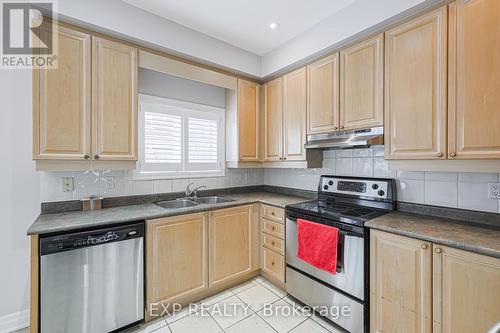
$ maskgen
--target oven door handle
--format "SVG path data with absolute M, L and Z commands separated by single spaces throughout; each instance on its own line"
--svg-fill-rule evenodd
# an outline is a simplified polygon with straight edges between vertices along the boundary
M 339 235 L 349 236 L 363 238 L 363 235 L 361 235 L 357 233 L 351 231 L 347 231 L 337 227 L 334 228 L 337 228 L 339 231 Z M 296 223 L 296 218 L 287 217 L 287 219 L 288 219 L 293 222 Z M 310 221 L 313 222 L 315 221 Z M 329 226 L 328 224 L 327 226 Z M 330 227 L 332 227 L 331 225 Z

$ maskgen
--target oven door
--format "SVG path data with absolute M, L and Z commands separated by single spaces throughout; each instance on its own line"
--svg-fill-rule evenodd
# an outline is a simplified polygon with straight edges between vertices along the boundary
M 298 270 L 308 274 L 322 281 L 323 282 L 355 297 L 362 301 L 365 301 L 364 288 L 364 237 L 363 232 L 355 232 L 342 227 L 340 223 L 334 225 L 339 229 L 339 244 L 337 264 L 337 272 L 335 275 L 317 268 L 298 258 L 297 253 L 298 242 L 297 239 L 297 227 L 296 218 L 291 214 L 287 214 L 286 223 L 286 264 Z M 307 216 L 301 217 L 313 222 L 317 222 L 318 218 Z

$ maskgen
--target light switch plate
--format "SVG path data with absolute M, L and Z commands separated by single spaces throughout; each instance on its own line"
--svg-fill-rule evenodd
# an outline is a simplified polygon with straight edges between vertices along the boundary
M 70 192 L 74 190 L 74 178 L 72 177 L 63 177 L 62 180 L 62 191 L 65 192 Z
M 489 188 L 488 197 L 491 199 L 500 199 L 500 183 L 489 183 Z

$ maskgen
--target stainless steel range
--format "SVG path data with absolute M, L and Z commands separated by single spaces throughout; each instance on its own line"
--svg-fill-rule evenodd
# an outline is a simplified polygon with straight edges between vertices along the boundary
M 334 176 L 321 176 L 318 191 L 318 200 L 286 206 L 286 287 L 289 294 L 307 305 L 311 306 L 336 324 L 349 332 L 368 332 L 369 322 L 369 229 L 364 227 L 365 222 L 395 209 L 396 197 L 395 183 L 393 179 L 365 178 Z M 319 269 L 297 258 L 297 217 L 311 221 L 339 228 L 339 236 L 337 252 L 337 266 L 335 275 Z

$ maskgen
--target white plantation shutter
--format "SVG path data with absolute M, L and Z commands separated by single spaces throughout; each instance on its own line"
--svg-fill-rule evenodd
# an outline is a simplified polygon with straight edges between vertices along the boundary
M 219 176 L 224 174 L 223 166 L 224 146 L 224 109 L 144 95 L 140 95 L 140 120 L 139 124 L 140 138 L 140 174 L 151 175 L 156 174 L 174 178 L 189 176 Z
M 144 114 L 145 120 L 144 141 L 145 163 L 175 163 L 180 164 L 182 160 L 182 154 L 181 150 L 182 138 L 181 133 L 182 121 L 180 116 L 176 116 L 154 112 L 150 112 L 146 111 Z
M 188 120 L 188 163 L 217 163 L 217 142 L 218 136 L 217 121 L 210 119 L 192 118 L 191 116 Z

